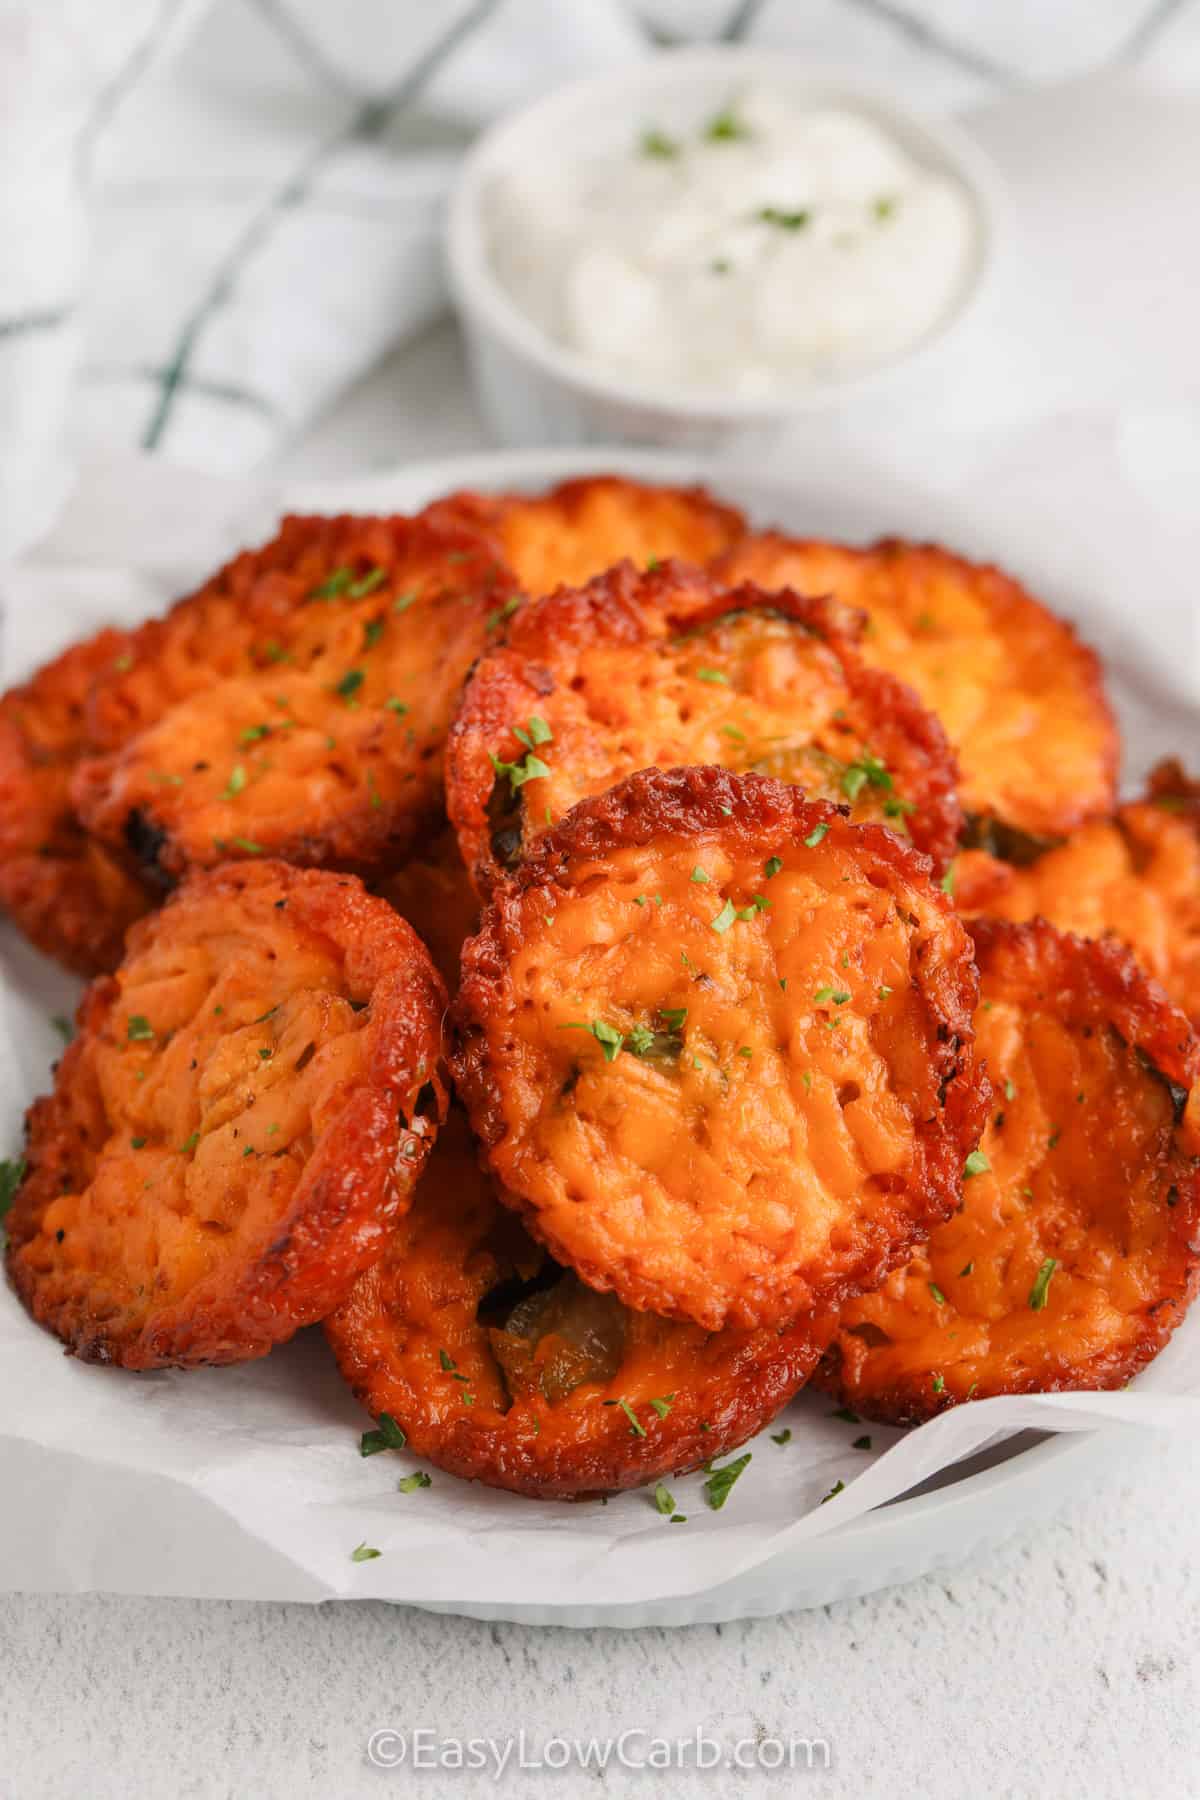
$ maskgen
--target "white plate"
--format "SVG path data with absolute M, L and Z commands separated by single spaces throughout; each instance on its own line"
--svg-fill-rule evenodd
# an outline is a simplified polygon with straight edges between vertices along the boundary
M 970 480 L 938 488 L 831 451 L 803 478 L 787 481 L 653 453 L 609 451 L 494 454 L 418 466 L 344 482 L 290 488 L 285 505 L 325 510 L 409 510 L 453 488 L 541 487 L 569 475 L 608 468 L 667 483 L 702 478 L 761 522 L 855 540 L 892 532 L 940 538 L 969 553 L 1007 562 L 1060 610 L 1087 612 L 1087 633 L 1121 670 L 1115 693 L 1140 761 L 1185 744 L 1195 716 L 1148 630 L 1131 643 L 1116 601 L 1126 572 L 1145 576 L 1146 544 L 1127 519 L 1065 542 L 1057 507 L 1038 517 L 1035 501 L 1043 480 L 1036 455 L 1026 453 L 1014 477 L 1009 444 L 999 451 L 999 470 L 975 467 Z M 185 1378 L 200 1450 L 218 1451 L 191 1491 L 185 1407 L 175 1415 L 182 1454 L 173 1472 L 122 1450 L 64 1445 L 44 1411 L 6 1438 L 22 1506 L 10 1499 L 0 1546 L 0 1585 L 314 1599 L 350 1589 L 305 1579 L 285 1553 L 283 1524 L 274 1556 L 270 1529 L 249 1529 L 221 1489 L 223 1445 L 231 1429 L 226 1410 L 271 1387 L 281 1405 L 294 1393 L 299 1419 L 319 1418 L 330 1454 L 340 1469 L 354 1412 L 317 1353 L 301 1342 L 258 1368 Z M 657 1598 L 605 1597 L 612 1582 L 593 1581 L 587 1598 L 537 1572 L 529 1535 L 532 1515 L 496 1504 L 495 1531 L 518 1561 L 491 1598 L 483 1596 L 468 1571 L 470 1539 L 463 1539 L 463 1567 L 404 1568 L 399 1558 L 365 1565 L 368 1571 L 399 1571 L 384 1592 L 442 1612 L 565 1626 L 680 1624 L 767 1615 L 830 1602 L 951 1567 L 1042 1521 L 1134 1447 L 1125 1425 L 991 1441 L 912 1492 L 789 1548 L 720 1585 Z M 77 1391 L 120 1432 L 129 1414 L 109 1375 L 71 1365 L 72 1382 L 55 1390 L 74 1405 Z M 22 1088 L 44 1068 L 45 1025 L 13 1047 Z M 6 945 L 6 987 L 13 996 L 30 987 L 33 958 Z M 146 1406 L 173 1404 L 177 1377 L 146 1378 Z M 420 1545 L 420 1515 L 387 1515 L 403 1552 L 410 1516 Z M 471 1519 L 476 1547 L 492 1536 L 491 1515 L 475 1510 Z M 1087 460 L 1101 439 L 1093 428 L 1079 448 L 1086 490 Z M 1041 451 L 1061 470 L 1061 444 L 1053 441 Z M 15 1347 L 14 1370 L 29 1368 L 24 1342 Z M 287 1432 L 262 1447 L 265 1460 Z M 348 1560 L 338 1540 L 339 1575 Z M 284 1454 L 288 1481 L 297 1462 Z
M 433 1610 L 557 1625 L 671 1625 L 765 1616 L 830 1603 L 956 1566 L 1045 1519 L 1113 1466 L 1123 1442 L 1123 1429 L 1038 1438 L 1031 1432 L 959 1465 L 921 1490 L 855 1520 L 838 1531 L 702 1595 L 628 1606 L 581 1608 L 566 1604 L 494 1609 L 463 1602 Z M 720 497 L 741 504 L 754 522 L 862 542 L 889 532 L 940 538 L 969 553 L 975 547 L 967 534 L 938 520 L 939 503 L 930 496 L 918 515 L 900 513 L 877 493 L 848 490 L 843 472 L 830 468 L 806 482 L 782 480 L 677 455 L 615 448 L 488 453 L 414 465 L 344 483 L 310 485 L 288 492 L 288 504 L 318 509 L 414 509 L 455 488 L 534 490 L 573 476 L 607 469 L 658 482 L 706 481 Z M 980 543 L 977 554 L 1001 556 L 1000 550 Z

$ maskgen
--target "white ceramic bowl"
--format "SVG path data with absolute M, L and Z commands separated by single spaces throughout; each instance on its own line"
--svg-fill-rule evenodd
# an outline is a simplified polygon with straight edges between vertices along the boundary
M 997 175 L 969 138 L 952 123 L 919 118 L 890 96 L 846 71 L 825 69 L 796 53 L 718 47 L 666 52 L 618 71 L 566 86 L 491 128 L 468 154 L 452 196 L 447 231 L 447 260 L 451 293 L 464 330 L 477 397 L 485 420 L 499 442 L 518 447 L 626 442 L 709 450 L 736 450 L 738 441 L 802 414 L 845 404 L 919 366 L 925 370 L 976 305 L 994 263 L 1002 209 Z M 538 159 L 627 144 L 649 120 L 671 131 L 686 128 L 728 105 L 752 85 L 793 96 L 798 107 L 830 106 L 858 111 L 877 122 L 920 163 L 957 181 L 972 202 L 976 223 L 974 262 L 954 310 L 915 347 L 877 366 L 837 378 L 785 385 L 774 396 L 747 398 L 634 380 L 612 372 L 555 342 L 521 313 L 491 269 L 482 217 L 483 198 L 497 177 Z

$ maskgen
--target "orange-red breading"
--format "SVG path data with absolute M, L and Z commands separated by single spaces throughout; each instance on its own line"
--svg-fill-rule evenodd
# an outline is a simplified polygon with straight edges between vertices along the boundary
M 1090 822 L 1063 843 L 1019 867 L 981 851 L 964 851 L 956 864 L 955 891 L 960 912 L 1022 921 L 1041 915 L 1060 928 L 1088 937 L 1112 936 L 1129 947 L 1144 970 L 1159 981 L 1178 1004 L 1200 1028 L 1200 812 L 1196 787 L 1176 764 L 1164 764 L 1152 774 L 1147 799 L 1120 807 L 1112 819 Z
M 482 892 L 576 802 L 640 768 L 711 764 L 776 776 L 818 795 L 852 801 L 855 820 L 881 819 L 942 861 L 957 842 L 960 825 L 953 758 L 939 724 L 893 676 L 865 667 L 855 651 L 856 616 L 828 600 L 719 587 L 695 569 L 671 562 L 641 575 L 627 562 L 578 590 L 564 589 L 523 609 L 513 620 L 507 641 L 483 659 L 470 681 L 451 734 L 447 763 L 447 803 L 466 861 Z
M 440 810 L 442 745 L 464 679 L 511 592 L 511 583 L 477 533 L 436 529 L 419 519 L 288 519 L 274 543 L 231 562 L 207 587 L 134 635 L 119 669 L 95 686 L 89 713 L 94 736 L 117 747 L 80 765 L 73 783 L 73 800 L 87 828 L 134 856 L 149 878 L 167 886 L 187 870 L 258 853 L 374 874 L 390 866 Z
M 861 648 L 866 661 L 902 676 L 940 719 L 960 761 L 962 803 L 968 812 L 999 819 L 1030 834 L 1055 836 L 1110 810 L 1115 802 L 1119 741 L 1097 658 L 1066 625 L 999 569 L 964 560 L 937 547 L 887 539 L 866 550 L 768 533 L 750 537 L 716 566 L 723 579 L 829 595 L 868 612 L 870 623 Z
M 853 826 L 841 810 L 767 778 L 705 768 L 641 772 L 578 807 L 494 893 L 478 935 L 464 949 L 462 986 L 454 1008 L 456 1078 L 492 1170 L 536 1237 L 589 1284 L 638 1309 L 695 1321 L 710 1330 L 782 1322 L 875 1284 L 958 1200 L 964 1159 L 978 1137 L 987 1090 L 971 1053 L 976 980 L 968 933 L 929 877 L 930 862 L 878 825 Z
M 444 990 L 417 938 L 383 901 L 367 895 L 356 878 L 271 864 L 225 867 L 185 883 L 165 908 L 136 926 L 118 973 L 94 983 L 81 1006 L 77 1036 L 58 1067 L 53 1094 L 34 1103 L 27 1120 L 27 1168 L 8 1217 L 9 1275 L 29 1312 L 83 1358 L 136 1368 L 233 1362 L 259 1356 L 340 1304 L 406 1204 L 432 1143 L 445 1099 L 438 1070 Z
M 457 986 L 463 942 L 478 929 L 479 903 L 464 867 L 453 828 L 447 826 L 426 846 L 416 847 L 408 860 L 380 884 L 379 891 L 414 928 L 430 952 L 449 990 L 453 991 Z
M 982 919 L 974 926 L 983 999 L 976 1021 L 978 1049 L 995 1087 L 994 1111 L 965 1187 L 963 1210 L 936 1230 L 908 1266 L 893 1273 L 879 1291 L 847 1304 L 821 1382 L 866 1416 L 901 1422 L 918 1421 L 960 1401 L 1002 1394 L 1121 1386 L 1164 1346 L 1195 1291 L 1200 1262 L 1200 1046 L 1184 1019 L 1118 944 L 1083 942 L 1039 921 L 1021 926 Z
M 110 971 L 120 959 L 126 928 L 151 904 L 146 893 L 110 850 L 82 830 L 72 811 L 69 794 L 72 773 L 86 745 L 85 700 L 97 675 L 112 669 L 127 644 L 124 634 L 108 629 L 71 648 L 0 699 L 0 904 L 37 947 L 84 975 Z
M 433 505 L 426 515 L 434 520 L 461 524 L 485 532 L 526 593 L 536 598 L 562 585 L 578 587 L 627 557 L 640 567 L 674 556 L 703 566 L 736 543 L 746 528 L 743 516 L 699 487 L 677 488 L 649 485 L 610 474 L 569 480 L 541 495 L 506 494 L 489 496 L 462 492 Z
M 619 1489 L 681 1471 L 726 1452 L 765 1425 L 807 1379 L 832 1331 L 832 1318 L 749 1332 L 706 1333 L 698 1327 L 627 1310 L 613 1295 L 598 1293 L 552 1262 L 497 1199 L 492 1182 L 481 1172 L 464 1119 L 452 1111 L 408 1215 L 395 1227 L 382 1258 L 363 1276 L 325 1327 L 342 1372 L 372 1415 L 387 1413 L 403 1428 L 411 1450 L 452 1473 L 536 1497 L 563 1498 Z

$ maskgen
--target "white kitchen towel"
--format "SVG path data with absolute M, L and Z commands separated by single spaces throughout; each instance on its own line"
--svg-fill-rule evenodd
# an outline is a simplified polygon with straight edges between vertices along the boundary
M 1095 67 L 1135 64 L 1165 81 L 1200 83 L 1200 0 L 1061 0 L 1052 13 L 966 0 L 518 0 L 0 0 L 0 556 L 32 538 L 55 506 L 68 455 L 113 446 L 150 449 L 201 469 L 238 471 L 260 463 L 393 343 L 422 329 L 444 304 L 438 239 L 442 204 L 463 144 L 487 121 L 564 79 L 646 55 L 660 44 L 707 37 L 787 44 L 885 76 L 927 105 L 960 107 Z

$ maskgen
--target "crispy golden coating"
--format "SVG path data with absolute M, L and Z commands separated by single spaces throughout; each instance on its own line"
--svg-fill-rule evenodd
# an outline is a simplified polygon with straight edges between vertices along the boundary
M 553 1263 L 497 1199 L 492 1182 L 481 1172 L 464 1118 L 452 1111 L 408 1215 L 394 1228 L 383 1256 L 359 1281 L 325 1328 L 342 1372 L 372 1415 L 389 1414 L 405 1431 L 410 1449 L 450 1472 L 535 1497 L 567 1498 L 620 1489 L 686 1469 L 733 1448 L 766 1424 L 806 1380 L 832 1330 L 832 1319 L 749 1332 L 706 1333 L 698 1327 L 627 1310 L 613 1295 L 596 1292 Z
M 1014 1393 L 1120 1387 L 1164 1346 L 1193 1296 L 1200 1268 L 1200 1047 L 1184 1019 L 1117 944 L 1088 943 L 1058 932 L 1043 920 L 1021 926 L 984 920 L 974 926 L 984 999 L 977 1020 L 977 1046 L 997 1091 L 977 1170 L 965 1184 L 964 1206 L 877 1292 L 849 1303 L 820 1380 L 867 1417 L 915 1422 L 966 1399 Z
M 479 903 L 460 856 L 456 835 L 448 825 L 429 843 L 415 847 L 408 860 L 380 884 L 379 891 L 412 926 L 425 944 L 451 993 L 457 988 L 463 943 L 478 929 Z
M 1094 938 L 1112 936 L 1127 946 L 1145 971 L 1160 982 L 1172 998 L 1200 1028 L 1200 813 L 1196 787 L 1176 764 L 1163 764 L 1153 773 L 1146 799 L 1120 807 L 1111 819 L 1090 822 L 1061 844 L 1020 867 L 981 851 L 964 851 L 956 866 L 956 898 L 960 912 L 1022 921 L 1041 915 L 1063 930 Z
M 1070 628 L 997 568 L 968 562 L 935 546 L 885 540 L 866 550 L 766 533 L 750 537 L 716 566 L 721 579 L 830 595 L 868 612 L 870 623 L 861 649 L 866 660 L 911 682 L 924 704 L 939 717 L 960 760 L 962 805 L 970 813 L 997 818 L 1028 833 L 1055 836 L 1113 808 L 1120 740 L 1105 694 L 1099 661 Z
M 451 735 L 447 761 L 447 803 L 466 861 L 483 893 L 504 867 L 511 868 L 571 806 L 639 768 L 711 764 L 778 777 L 813 794 L 852 801 L 855 820 L 878 820 L 898 829 L 941 862 L 951 854 L 961 828 L 953 758 L 939 724 L 894 677 L 865 667 L 855 651 L 856 616 L 828 600 L 807 600 L 787 591 L 767 597 L 752 587 L 724 591 L 696 570 L 670 561 L 648 574 L 624 564 L 578 590 L 564 589 L 523 609 L 512 621 L 507 642 L 482 659 L 468 686 Z
M 579 806 L 497 890 L 464 954 L 462 987 L 455 1005 L 457 1082 L 494 1174 L 555 1258 L 635 1309 L 692 1320 L 711 1330 L 779 1323 L 875 1284 L 958 1200 L 964 1158 L 976 1140 L 987 1093 L 971 1052 L 976 980 L 968 934 L 929 877 L 929 862 L 880 826 L 853 826 L 839 809 L 767 778 L 706 768 L 643 772 Z
M 0 699 L 0 904 L 37 947 L 82 975 L 110 971 L 120 959 L 126 928 L 149 907 L 149 897 L 113 853 L 83 832 L 70 808 L 70 777 L 86 744 L 85 703 L 94 679 L 118 660 L 127 641 L 122 633 L 109 629 L 67 651 Z
M 683 489 L 649 485 L 611 475 L 568 480 L 541 496 L 455 494 L 429 508 L 427 516 L 436 522 L 462 524 L 490 535 L 498 556 L 512 569 L 523 591 L 535 598 L 564 586 L 578 587 L 627 557 L 639 567 L 675 556 L 703 566 L 736 543 L 746 528 L 743 516 L 698 487 Z
M 445 1098 L 438 1071 L 444 990 L 417 938 L 383 901 L 368 896 L 355 878 L 270 864 L 228 867 L 187 882 L 163 909 L 135 927 L 120 970 L 92 985 L 81 1007 L 77 1036 L 58 1067 L 54 1092 L 31 1107 L 27 1122 L 27 1169 L 8 1218 L 10 1278 L 29 1311 L 79 1356 L 136 1369 L 232 1362 L 258 1357 L 341 1302 L 406 1204 L 434 1138 Z
M 74 803 L 88 829 L 134 856 L 148 878 L 166 886 L 190 869 L 259 854 L 373 874 L 390 866 L 440 810 L 442 748 L 461 685 L 511 592 L 511 583 L 477 535 L 436 529 L 417 519 L 288 519 L 274 543 L 236 559 L 203 590 L 134 635 L 120 669 L 94 688 L 89 712 L 97 739 L 118 746 L 81 764 L 73 784 Z

